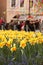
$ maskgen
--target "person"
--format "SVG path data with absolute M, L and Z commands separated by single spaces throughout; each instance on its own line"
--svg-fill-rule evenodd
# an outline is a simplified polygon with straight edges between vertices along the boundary
M 31 31 L 35 31 L 35 21 L 33 20 L 31 20 L 29 25 L 31 30 Z
M 35 22 L 36 30 L 40 29 L 39 28 L 39 23 L 40 19 L 39 22 L 37 19 Z
M 6 23 L 5 29 L 8 30 L 9 30 L 9 23 Z
M 25 21 L 22 21 L 20 25 L 21 30 L 24 30 L 25 25 Z
M 28 27 L 28 31 L 34 31 L 33 21 L 27 20 L 26 19 L 26 24 Z
M 18 21 L 18 23 L 16 25 L 18 31 L 20 31 L 20 21 Z
M 14 30 L 14 22 L 15 21 L 11 20 L 8 27 L 10 27 L 8 28 Z
M 3 26 L 5 22 L 3 18 L 0 18 L 0 29 L 2 29 L 2 24 Z

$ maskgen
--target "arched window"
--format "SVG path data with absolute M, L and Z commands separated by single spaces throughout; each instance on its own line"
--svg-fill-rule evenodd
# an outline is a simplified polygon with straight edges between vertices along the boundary
M 24 0 L 20 0 L 20 7 L 24 7 Z
M 11 7 L 15 7 L 16 4 L 16 0 L 11 0 Z

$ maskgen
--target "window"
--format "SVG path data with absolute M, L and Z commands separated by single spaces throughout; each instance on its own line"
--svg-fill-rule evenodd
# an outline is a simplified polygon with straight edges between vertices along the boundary
M 20 7 L 24 7 L 24 0 L 20 0 Z
M 43 0 L 29 0 L 29 14 L 32 15 L 39 15 L 37 16 L 42 15 L 43 15 Z
M 11 3 L 11 7 L 15 7 L 16 4 L 16 0 L 12 0 Z
M 30 0 L 30 8 L 34 7 L 33 6 L 33 1 Z

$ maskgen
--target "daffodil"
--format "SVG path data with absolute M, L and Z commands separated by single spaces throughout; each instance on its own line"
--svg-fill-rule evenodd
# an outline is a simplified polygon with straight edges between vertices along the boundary
M 22 40 L 20 43 L 20 47 L 24 49 L 26 47 L 26 43 L 27 41 L 26 40 Z
M 11 49 L 12 52 L 17 50 L 15 43 Z

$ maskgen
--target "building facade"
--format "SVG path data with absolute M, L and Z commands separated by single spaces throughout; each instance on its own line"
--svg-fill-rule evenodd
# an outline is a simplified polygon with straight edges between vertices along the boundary
M 3 0 L 4 1 L 0 0 L 0 18 L 3 17 L 5 19 L 6 22 L 10 22 L 11 19 L 17 14 L 28 14 L 29 11 L 29 0 L 24 0 L 23 3 L 20 4 L 21 0 Z M 23 6 L 21 4 L 25 4 Z M 15 3 L 13 3 L 15 1 Z M 13 2 L 12 1 L 13 1 Z
M 43 0 L 2 0 L 4 1 L 0 0 L 0 19 L 1 17 L 4 18 L 7 23 L 10 22 L 13 17 L 18 14 L 30 14 L 35 17 L 34 18 L 34 19 L 38 19 L 38 18 L 42 19 L 43 21 Z M 39 16 L 40 16 L 41 17 L 39 17 Z

